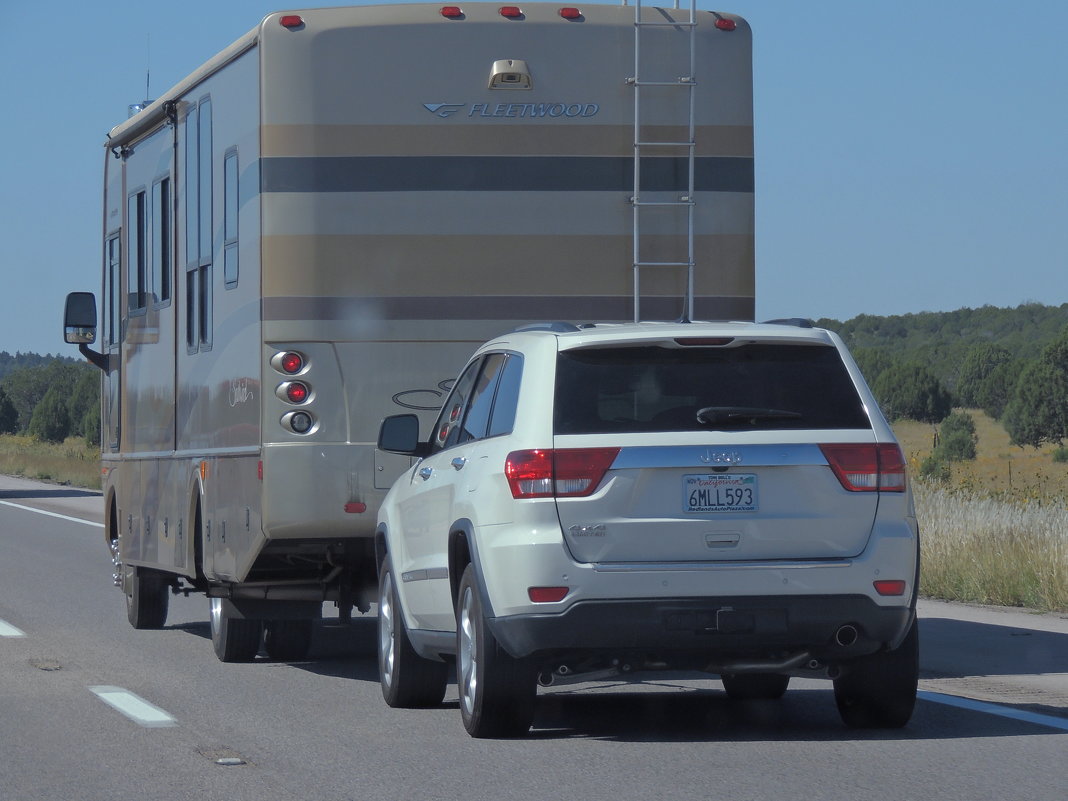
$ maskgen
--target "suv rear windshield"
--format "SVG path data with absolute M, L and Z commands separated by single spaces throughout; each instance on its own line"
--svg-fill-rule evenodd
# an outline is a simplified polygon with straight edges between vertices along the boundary
M 870 429 L 871 425 L 856 389 L 835 347 L 822 345 L 752 344 L 735 347 L 682 347 L 637 346 L 575 349 L 559 353 L 555 392 L 554 430 L 556 434 L 676 431 L 817 429 Z

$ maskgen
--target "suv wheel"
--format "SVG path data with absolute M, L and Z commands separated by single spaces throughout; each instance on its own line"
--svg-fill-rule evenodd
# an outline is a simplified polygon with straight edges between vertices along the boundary
M 378 655 L 381 690 L 386 704 L 394 708 L 415 708 L 435 706 L 441 703 L 445 694 L 448 677 L 448 663 L 424 659 L 414 650 L 407 633 L 397 591 L 394 583 L 391 563 L 387 556 L 380 569 L 378 611 Z
M 519 736 L 528 731 L 533 719 L 537 690 L 534 671 L 528 663 L 511 657 L 499 644 L 486 624 L 473 565 L 468 565 L 460 582 L 457 605 L 457 680 L 461 713 L 464 725 L 470 735 L 477 738 Z
M 898 649 L 888 652 L 881 652 L 864 658 L 853 664 L 848 673 L 834 680 L 835 699 L 842 719 L 850 728 L 900 728 L 907 724 L 912 714 L 916 699 L 919 667 L 918 625 L 915 617 L 908 633 Z
M 789 675 L 777 674 L 725 674 L 720 677 L 728 696 L 733 700 L 772 700 L 781 698 L 787 689 L 790 679 Z

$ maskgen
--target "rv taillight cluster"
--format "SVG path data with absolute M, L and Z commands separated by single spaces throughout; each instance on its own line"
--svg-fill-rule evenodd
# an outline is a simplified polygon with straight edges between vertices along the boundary
M 271 367 L 287 379 L 276 385 L 275 396 L 284 403 L 293 406 L 307 407 L 314 399 L 311 385 L 305 380 L 290 380 L 297 375 L 304 377 L 308 372 L 309 364 L 304 355 L 295 351 L 281 351 L 274 354 L 270 361 Z M 280 420 L 282 427 L 291 432 L 300 435 L 312 433 L 316 427 L 316 419 L 306 407 L 284 413 Z
M 498 13 L 502 16 L 509 19 L 523 19 L 525 15 L 519 6 L 503 6 L 498 8 Z M 439 11 L 442 16 L 449 19 L 463 19 L 465 15 L 461 7 L 457 6 L 442 6 Z M 557 13 L 563 18 L 570 20 L 580 20 L 584 18 L 580 9 L 575 7 L 561 7 Z

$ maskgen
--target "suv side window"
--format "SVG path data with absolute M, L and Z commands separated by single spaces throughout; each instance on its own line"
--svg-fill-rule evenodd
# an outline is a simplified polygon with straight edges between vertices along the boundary
M 523 364 L 522 356 L 511 354 L 507 358 L 499 381 L 488 430 L 486 436 L 491 437 L 511 433 L 515 422 Z
M 433 429 L 433 436 L 431 442 L 431 452 L 435 453 L 455 444 L 459 435 L 459 425 L 464 407 L 473 387 L 483 360 L 481 359 L 470 364 L 457 380 L 445 402 Z
M 497 386 L 506 358 L 504 354 L 497 353 L 488 355 L 484 360 L 483 365 L 471 393 L 466 413 L 456 439 L 457 443 L 485 438 Z

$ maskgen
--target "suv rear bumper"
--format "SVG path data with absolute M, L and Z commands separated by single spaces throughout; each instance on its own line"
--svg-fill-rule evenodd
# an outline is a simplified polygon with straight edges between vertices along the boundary
M 711 665 L 749 659 L 769 660 L 803 652 L 814 659 L 830 662 L 847 660 L 900 644 L 915 614 L 910 606 L 883 607 L 861 594 L 814 596 L 718 597 L 579 601 L 560 614 L 530 614 L 493 618 L 488 621 L 497 640 L 514 658 L 562 653 L 625 652 L 703 654 Z

